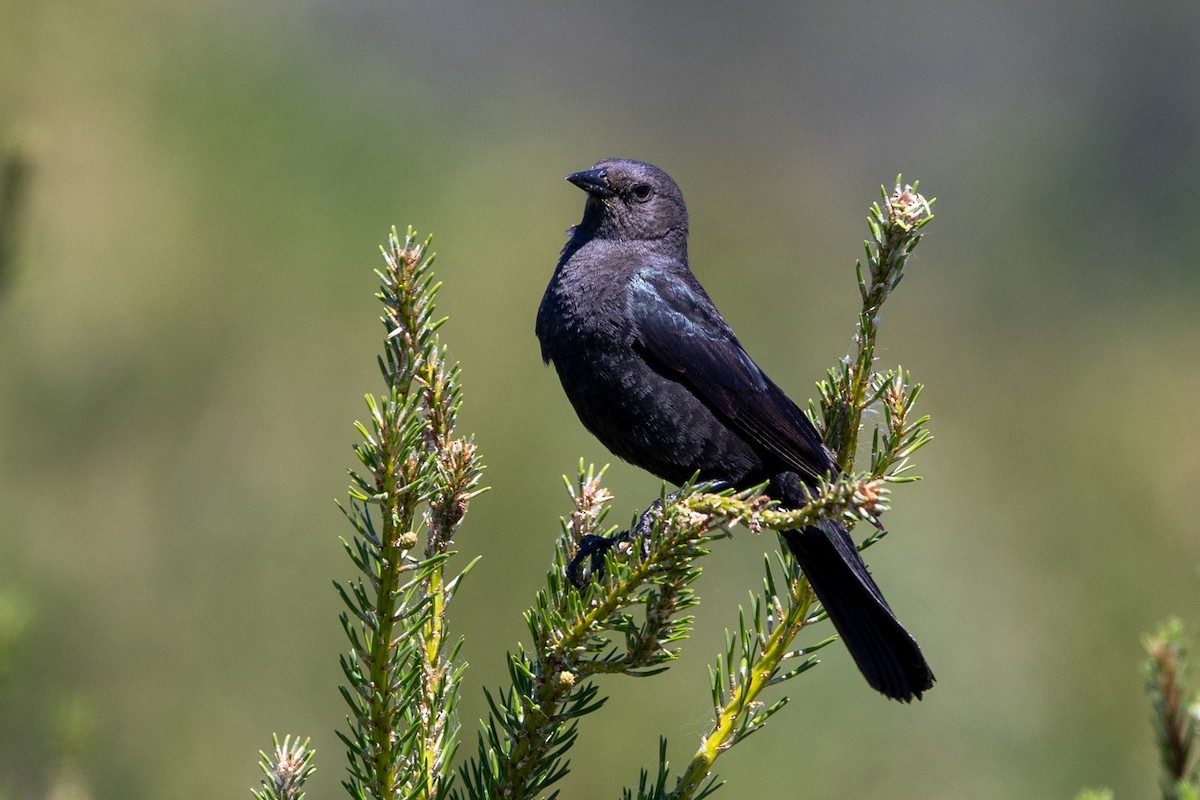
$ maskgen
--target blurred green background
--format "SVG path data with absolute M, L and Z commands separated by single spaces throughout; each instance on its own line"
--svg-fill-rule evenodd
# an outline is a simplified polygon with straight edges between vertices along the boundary
M 1109 785 L 1123 798 L 1153 796 L 1157 769 L 1138 672 L 1140 633 L 1171 612 L 1200 622 L 1195 486 L 1200 472 L 1197 176 L 1200 166 L 1200 5 L 1184 2 L 830 4 L 362 2 L 0 0 L 0 142 L 30 165 L 16 251 L 0 273 L 0 798 L 247 797 L 272 731 L 313 735 L 320 765 L 309 797 L 341 794 L 338 602 L 329 582 L 350 572 L 337 538 L 350 530 L 337 513 L 364 393 L 379 388 L 373 266 L 391 223 L 434 232 L 450 353 L 464 365 L 464 428 L 477 435 L 493 490 L 475 503 L 458 545 L 485 558 L 463 589 L 452 620 L 471 666 L 463 700 L 464 752 L 473 751 L 484 686 L 503 681 L 503 652 L 526 635 L 520 615 L 540 583 L 565 501 L 559 475 L 610 457 L 578 424 L 533 338 L 533 313 L 583 196 L 561 177 L 614 154 L 658 163 L 681 183 L 692 213 L 692 265 L 745 344 L 776 380 L 800 400 L 849 345 L 858 302 L 852 271 L 878 185 L 901 171 L 939 199 L 931 232 L 886 312 L 879 356 L 924 382 L 936 440 L 918 459 L 926 481 L 896 494 L 891 536 L 869 559 L 892 603 L 920 641 L 941 680 L 924 702 L 907 708 L 869 692 L 840 647 L 788 690 L 794 703 L 763 733 L 719 763 L 728 797 L 1069 798 L 1082 786 Z M 705 669 L 774 540 L 742 532 L 706 565 L 697 632 L 679 665 L 658 679 L 606 681 L 614 699 L 585 725 L 564 798 L 616 797 L 667 735 L 675 763 L 689 755 L 709 718 Z M 659 484 L 630 466 L 609 470 L 620 521 L 644 506 Z

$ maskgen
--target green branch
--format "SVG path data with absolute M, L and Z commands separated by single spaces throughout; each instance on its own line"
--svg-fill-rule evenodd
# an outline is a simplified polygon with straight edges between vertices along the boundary
M 1175 617 L 1159 625 L 1155 633 L 1143 636 L 1143 646 L 1146 656 L 1142 669 L 1145 689 L 1152 710 L 1151 721 L 1160 763 L 1160 791 L 1162 800 L 1200 800 L 1200 758 L 1197 754 L 1200 737 L 1200 694 L 1189 685 L 1189 645 L 1182 622 Z M 1114 794 L 1108 789 L 1082 790 L 1075 800 L 1113 800 Z
M 456 707 L 461 667 L 454 664 L 459 644 L 447 645 L 445 614 L 462 574 L 450 580 L 445 573 L 452 537 L 477 489 L 481 470 L 472 441 L 454 438 L 454 426 L 461 401 L 457 367 L 446 367 L 436 331 L 444 321 L 432 317 L 437 289 L 429 270 L 434 256 L 425 254 L 428 242 L 418 245 L 411 230 L 402 241 L 392 229 L 378 296 L 384 306 L 385 352 L 378 362 L 388 391 L 383 397 L 367 396 L 370 426 L 357 425 L 363 440 L 354 448 L 366 471 L 351 473 L 351 510 L 346 513 L 358 534 L 345 548 L 363 576 L 337 588 L 347 607 L 341 619 L 352 648 L 341 660 L 349 685 L 341 690 L 351 712 L 349 733 L 338 733 L 349 749 L 350 777 L 345 786 L 355 798 L 445 798 L 454 779 L 450 764 L 456 745 Z M 413 555 L 423 527 L 426 544 L 421 559 Z
M 821 400 L 820 413 L 810 413 L 843 470 L 848 472 L 853 470 L 863 410 L 878 400 L 880 391 L 899 376 L 905 384 L 908 378 L 901 370 L 881 376 L 873 374 L 875 346 L 882 306 L 902 279 L 907 260 L 924 236 L 919 231 L 933 219 L 931 208 L 934 200 L 927 200 L 917 192 L 919 181 L 910 186 L 902 184 L 898 175 L 896 185 L 891 195 L 881 186 L 883 206 L 873 203 L 868 218 L 871 237 L 864 242 L 866 254 L 866 271 L 861 261 L 855 265 L 862 306 L 854 340 L 855 352 L 828 373 L 828 379 L 818 384 Z M 911 400 L 915 401 L 920 386 L 912 390 Z
M 1146 691 L 1151 703 L 1153 725 L 1162 771 L 1161 787 L 1163 800 L 1192 800 L 1200 795 L 1200 762 L 1196 761 L 1197 730 L 1199 711 L 1197 695 L 1188 687 L 1188 644 L 1183 632 L 1183 624 L 1177 619 L 1172 619 L 1159 627 L 1154 635 L 1146 636 L 1143 643 L 1147 656 L 1143 669 Z
M 695 561 L 707 553 L 710 541 L 727 536 L 729 527 L 739 523 L 753 530 L 798 528 L 832 517 L 854 520 L 872 519 L 885 508 L 886 486 L 866 475 L 822 484 L 804 508 L 785 511 L 770 509 L 760 491 L 705 493 L 686 485 L 655 514 L 644 551 L 632 556 L 641 543 L 633 541 L 607 556 L 601 578 L 579 591 L 564 578 L 566 565 L 582 537 L 599 534 L 612 496 L 600 485 L 600 474 L 581 467 L 576 483 L 567 483 L 575 508 L 564 521 L 546 586 L 526 616 L 536 647 L 509 655 L 510 689 L 498 695 L 487 695 L 492 712 L 480 738 L 478 756 L 463 770 L 468 796 L 474 800 L 499 797 L 534 798 L 564 776 L 570 767 L 565 755 L 575 740 L 577 719 L 604 705 L 592 677 L 604 674 L 646 676 L 660 673 L 679 655 L 678 644 L 690 633 L 691 618 L 681 614 L 699 602 L 690 586 L 701 573 Z M 755 699 L 762 690 L 795 676 L 813 664 L 811 653 L 832 639 L 801 652 L 788 649 L 797 632 L 813 622 L 811 593 L 797 568 L 785 563 L 787 581 L 781 592 L 768 572 L 766 603 L 752 607 L 752 627 L 745 626 L 718 675 L 723 688 L 713 690 L 718 722 L 671 797 L 695 797 L 718 754 L 760 727 L 783 703 L 759 712 Z M 747 679 L 733 661 L 735 650 L 752 661 Z M 797 658 L 804 659 L 796 668 L 786 669 Z
M 260 751 L 260 768 L 265 775 L 261 790 L 251 790 L 256 800 L 304 800 L 305 794 L 303 790 L 304 784 L 316 769 L 312 762 L 315 751 L 308 748 L 310 740 L 306 739 L 301 743 L 297 738 L 294 743 L 289 735 L 282 743 L 274 735 L 273 740 L 274 748 L 272 756 Z

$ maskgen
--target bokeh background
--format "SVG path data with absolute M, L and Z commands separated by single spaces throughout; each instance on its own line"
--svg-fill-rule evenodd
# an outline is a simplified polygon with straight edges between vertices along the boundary
M 492 490 L 475 504 L 458 545 L 485 558 L 465 585 L 452 617 L 470 666 L 462 708 L 464 753 L 472 751 L 486 687 L 503 682 L 503 652 L 526 637 L 520 614 L 541 582 L 565 500 L 559 478 L 579 461 L 612 459 L 578 424 L 533 338 L 534 310 L 583 197 L 561 177 L 613 154 L 657 162 L 680 181 L 692 211 L 692 265 L 755 358 L 798 399 L 850 345 L 866 207 L 899 171 L 939 198 L 929 235 L 885 313 L 880 356 L 923 381 L 936 440 L 918 459 L 925 481 L 896 493 L 891 536 L 869 558 L 882 587 L 925 649 L 941 681 L 922 703 L 906 708 L 869 692 L 839 647 L 788 690 L 794 702 L 764 732 L 719 763 L 727 797 L 1068 798 L 1085 786 L 1109 785 L 1124 799 L 1156 794 L 1156 763 L 1138 671 L 1141 633 L 1172 612 L 1200 623 L 1196 486 L 1200 471 L 1197 176 L 1200 171 L 1200 4 L 1181 2 L 658 3 L 41 0 L 0 0 L 0 142 L 27 179 L 0 282 L 0 798 L 247 797 L 272 731 L 312 735 L 319 757 L 311 798 L 341 794 L 338 604 L 330 581 L 350 574 L 337 537 L 349 532 L 337 511 L 365 392 L 379 389 L 373 266 L 391 223 L 435 233 L 445 338 L 465 373 L 464 429 L 477 435 Z M 705 669 L 774 541 L 742 532 L 707 563 L 696 634 L 676 668 L 654 680 L 605 682 L 614 699 L 586 723 L 563 797 L 611 798 L 653 760 L 662 733 L 677 764 L 691 753 L 709 718 Z M 655 480 L 619 463 L 608 473 L 624 520 L 659 491 Z

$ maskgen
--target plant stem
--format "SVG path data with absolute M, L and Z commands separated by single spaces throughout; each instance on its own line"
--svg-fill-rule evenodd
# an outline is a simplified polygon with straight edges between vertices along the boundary
M 792 583 L 788 607 L 779 624 L 770 633 L 761 646 L 760 657 L 750 664 L 746 677 L 737 687 L 731 690 L 729 702 L 716 710 L 717 716 L 710 733 L 702 738 L 701 745 L 678 780 L 675 790 L 669 796 L 670 800 L 686 800 L 695 796 L 710 773 L 719 755 L 734 743 L 739 731 L 747 725 L 758 696 L 770 685 L 784 660 L 791 654 L 788 648 L 797 635 L 813 621 L 808 616 L 815 598 L 805 580 Z M 743 653 L 743 659 L 751 659 L 751 654 Z

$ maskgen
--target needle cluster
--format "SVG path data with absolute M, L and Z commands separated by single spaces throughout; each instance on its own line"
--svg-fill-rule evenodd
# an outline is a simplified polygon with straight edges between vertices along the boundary
M 338 734 L 347 748 L 350 778 L 344 784 L 354 798 L 448 798 L 455 777 L 451 764 L 457 741 L 456 708 L 463 665 L 455 662 L 460 642 L 448 639 L 445 614 L 460 581 L 474 562 L 453 578 L 446 574 L 453 537 L 479 487 L 482 467 L 470 438 L 456 438 L 455 425 L 461 399 L 458 367 L 448 366 L 436 332 L 444 320 L 433 317 L 438 284 L 433 281 L 428 242 L 418 243 L 411 229 L 402 240 L 393 229 L 384 257 L 377 297 L 384 307 L 385 348 L 378 362 L 385 386 L 384 395 L 367 395 L 368 424 L 357 423 L 361 439 L 354 449 L 363 469 L 351 472 L 350 503 L 343 511 L 357 534 L 344 544 L 358 576 L 335 585 L 347 609 L 340 616 L 350 647 L 340 661 L 347 683 L 340 688 L 350 711 L 347 730 Z

